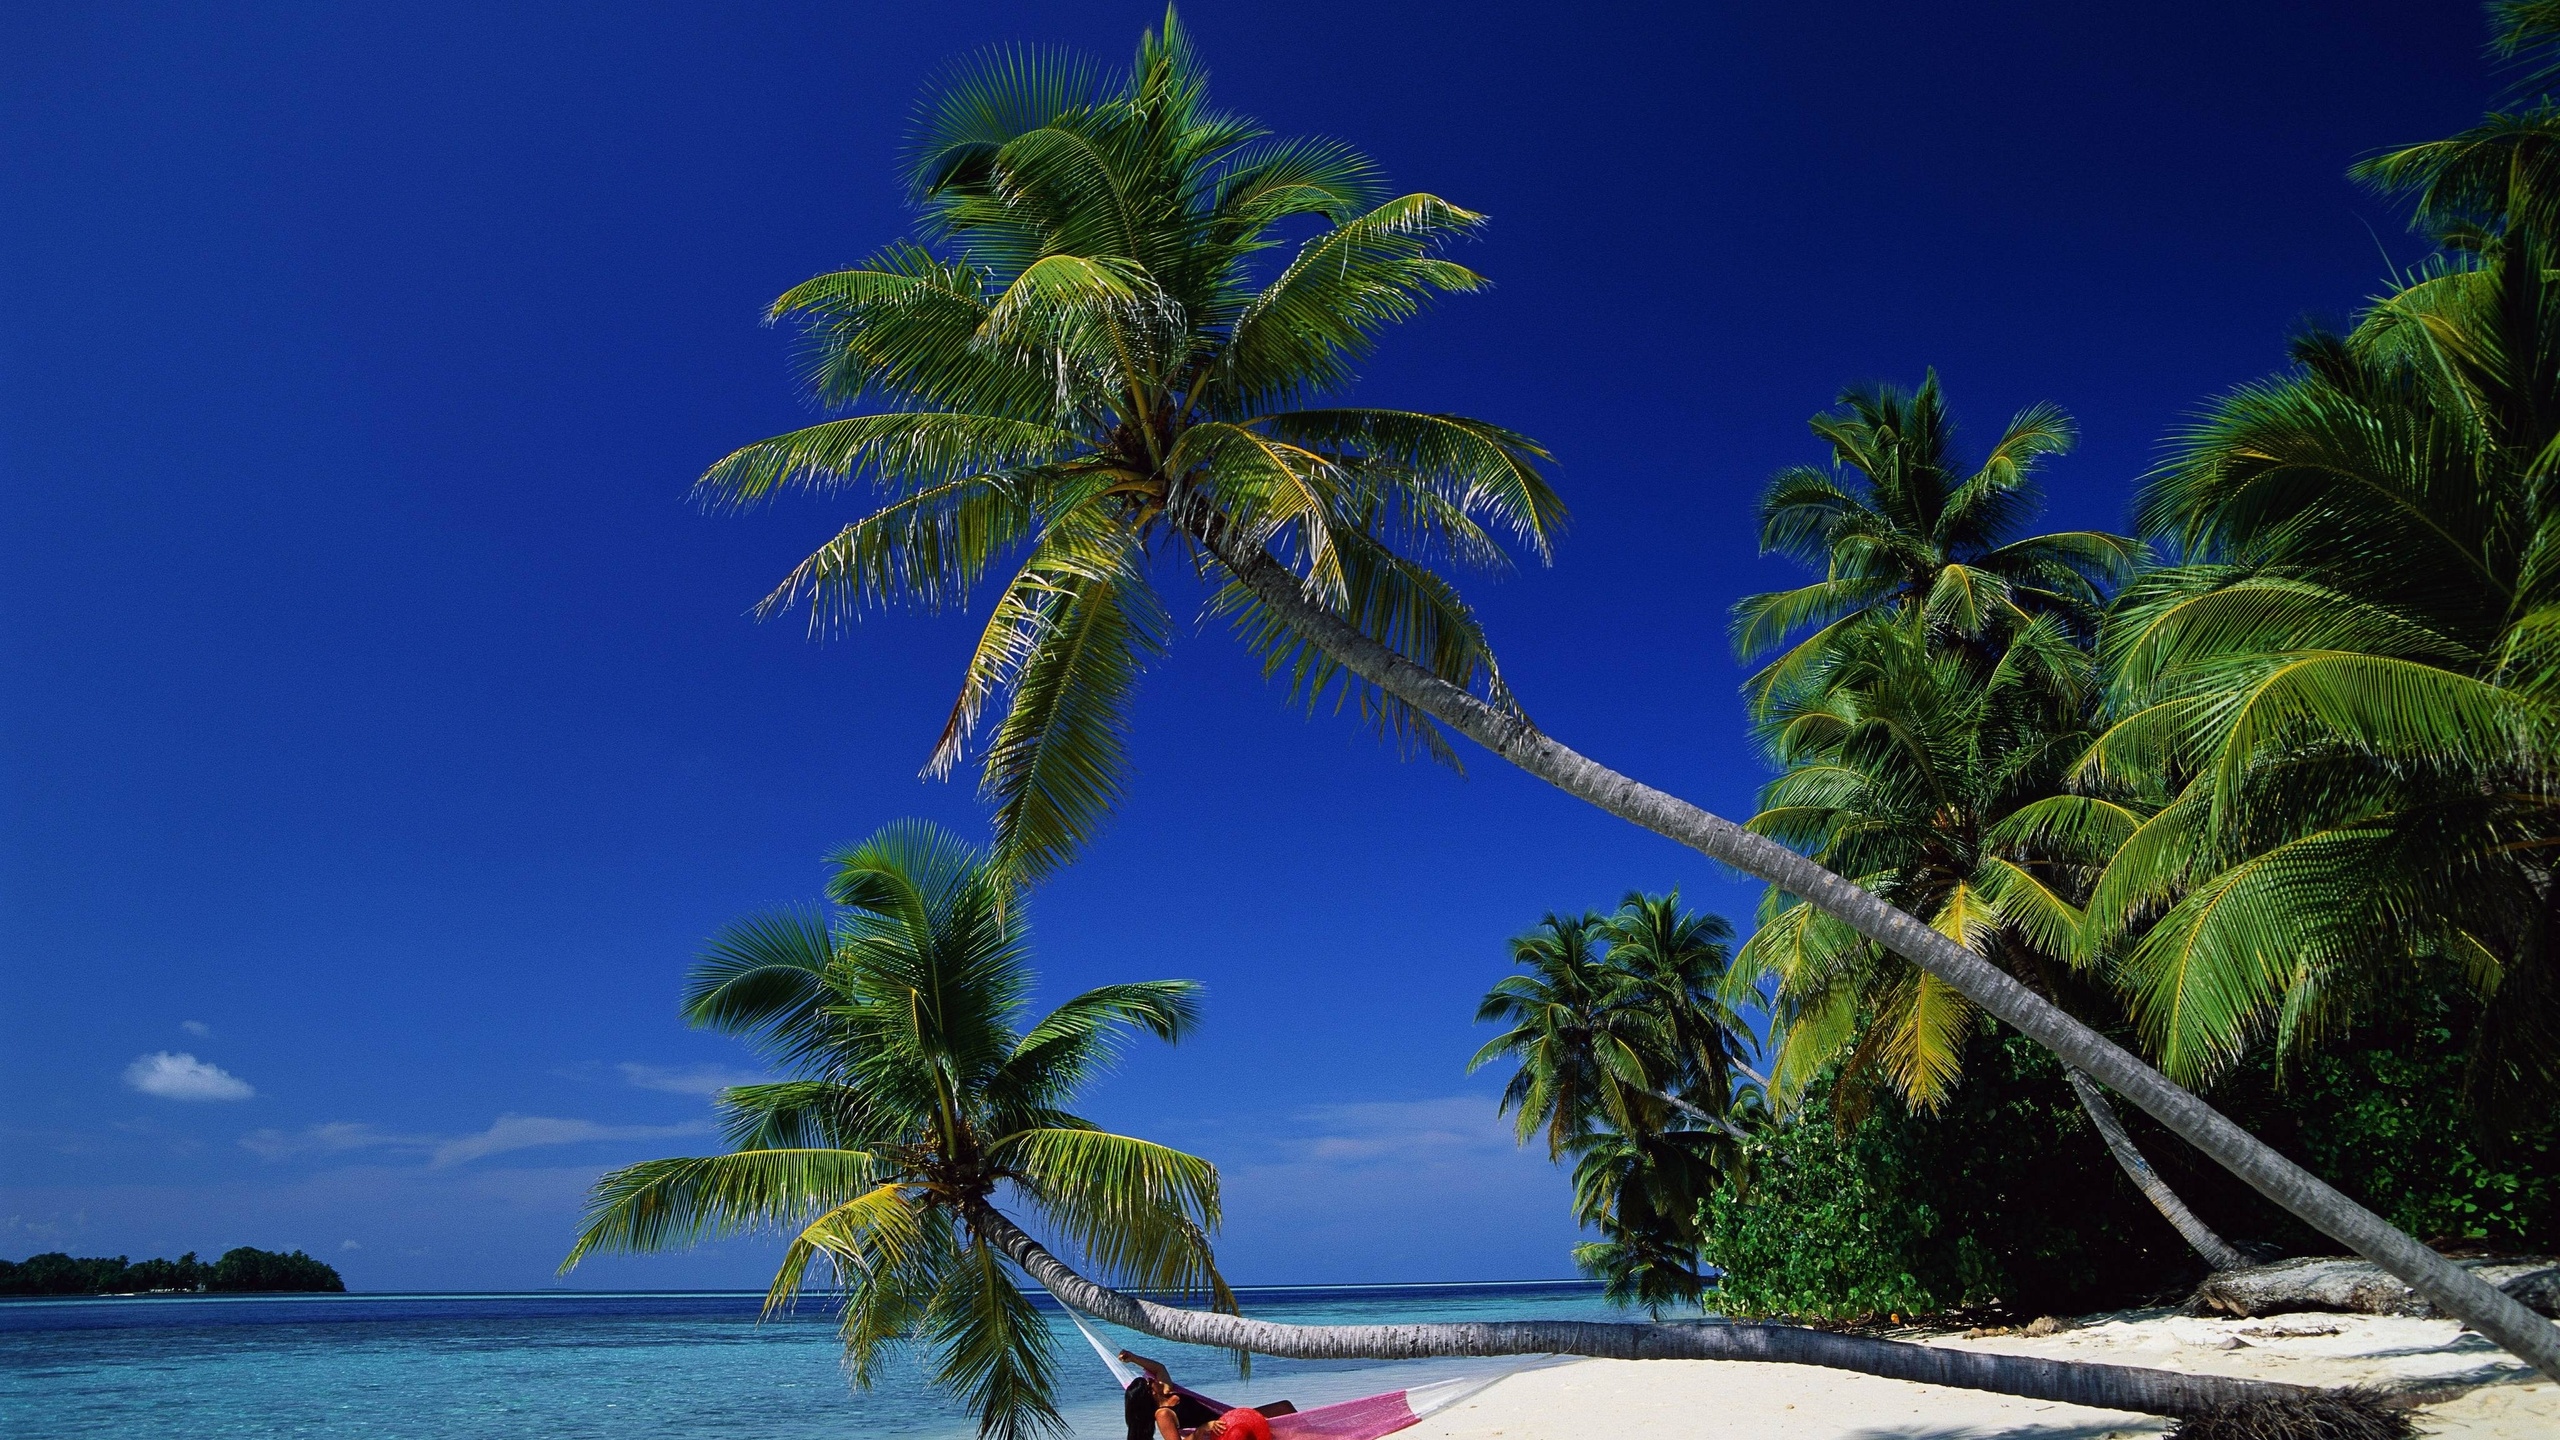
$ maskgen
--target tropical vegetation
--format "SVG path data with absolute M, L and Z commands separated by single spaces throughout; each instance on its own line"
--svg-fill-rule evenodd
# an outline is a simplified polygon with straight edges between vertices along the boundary
M 917 236 L 782 294 L 769 314 L 805 327 L 814 397 L 858 412 L 740 448 L 702 474 L 698 493 L 718 505 L 753 505 L 792 487 L 873 490 L 882 503 L 802 561 L 763 602 L 768 613 L 805 602 L 820 628 L 879 604 L 955 607 L 1001 577 L 926 771 L 948 773 L 996 708 L 981 770 L 1000 864 L 1032 880 L 1072 857 L 1115 805 L 1129 762 L 1128 715 L 1138 677 L 1169 641 L 1171 624 L 1150 572 L 1162 565 L 1210 572 L 1213 612 L 1311 705 L 1331 691 L 1396 740 L 1449 759 L 1439 726 L 1405 702 L 1348 677 L 1251 581 L 1285 574 L 1286 589 L 1452 685 L 1501 692 L 1477 621 L 1433 566 L 1501 570 L 1511 543 L 1544 558 L 1563 515 L 1534 441 L 1479 419 L 1333 403 L 1382 329 L 1483 280 L 1442 253 L 1484 218 L 1426 193 L 1390 195 L 1374 163 L 1338 141 L 1282 137 L 1208 104 L 1204 71 L 1170 14 L 1122 79 L 1048 52 L 996 52 L 961 68 L 924 106 L 907 180 L 924 219 Z M 1285 236 L 1313 228 L 1283 259 Z
M 1741 1175 L 1750 1127 L 1767 1115 L 1761 1092 L 1735 1075 L 1757 1053 L 1750 1028 L 1723 1000 L 1732 928 L 1720 917 L 1685 910 L 1677 895 L 1628 894 L 1614 914 L 1550 915 L 1508 946 L 1519 972 L 1499 980 L 1480 1003 L 1476 1019 L 1506 1027 L 1478 1050 L 1470 1070 L 1507 1059 L 1514 1067 L 1499 1101 L 1524 1142 L 1543 1132 L 1550 1159 L 1572 1155 L 1575 1217 L 1601 1236 L 1576 1248 L 1574 1258 L 1613 1301 L 1659 1309 L 1696 1301 L 1707 1282 L 1699 1268 L 1699 1201 L 1721 1177 Z
M 2317 1230 L 2368 1255 L 2500 1343 L 2560 1376 L 2560 1333 L 2199 1101 L 2071 1009 L 1957 937 L 1789 846 L 1591 761 L 1538 729 L 1514 700 L 1448 571 L 1499 568 L 1513 548 L 1543 557 L 1563 516 L 1533 441 L 1478 419 L 1344 405 L 1353 365 L 1385 326 L 1481 281 L 1442 253 L 1481 218 L 1428 194 L 1387 199 L 1367 161 L 1333 142 L 1280 141 L 1209 106 L 1199 64 L 1169 16 L 1124 79 L 1054 56 L 1003 54 L 964 70 L 926 105 L 909 180 L 926 219 L 911 241 L 786 293 L 773 312 L 806 325 L 816 397 L 853 413 L 737 450 L 701 477 L 706 499 L 747 505 L 791 486 L 872 488 L 880 504 L 812 555 L 767 598 L 768 611 L 806 601 L 822 628 L 873 604 L 958 605 L 992 581 L 996 596 L 927 769 L 956 765 L 993 704 L 982 783 L 995 815 L 993 866 L 1015 882 L 1043 877 L 1098 833 L 1129 761 L 1128 697 L 1169 629 L 1149 571 L 1158 562 L 1196 568 L 1241 639 L 1309 704 L 1330 693 L 1406 746 L 1453 760 L 1452 732 L 1598 807 L 1752 873 L 2103 1083 Z M 1856 541 L 1833 592 L 1770 608 L 1763 625 L 1866 623 L 1894 610 L 1946 620 L 1901 674 L 1942 645 L 2041 667 L 2032 687 L 2058 684 L 2118 549 L 2101 536 L 2025 548 L 2001 538 L 2006 502 L 1968 499 L 1934 516 L 1870 490 L 1863 519 L 1803 524 L 1805 544 Z M 2299 737 L 2375 761 L 2396 785 L 2428 767 L 2395 719 L 2299 698 L 2210 752 L 2247 768 Z M 2109 880 L 2141 873 L 2107 828 L 2044 818 L 2016 841 L 2064 847 L 2038 863 L 2100 873 L 2078 931 L 2101 940 L 2066 957 L 2106 975 L 2155 928 L 2143 906 L 2109 913 Z M 2515 763 L 2530 692 L 2505 705 L 2445 680 L 2453 762 L 2493 784 Z M 2139 725 L 2123 737 L 2125 795 L 2075 789 L 2063 796 L 2155 821 L 2187 796 L 2190 730 L 2146 750 Z M 2528 205 L 2446 229 L 2444 304 L 2417 307 L 2440 329 L 2529 219 Z M 2507 980 L 2530 966 L 2492 948 L 2529 932 L 2507 918 L 2409 918 L 2396 932 Z M 1172 1320 L 1103 1299 L 1025 1237 L 1005 1253 L 1088 1301 L 1180 1331 L 1299 1344 L 1225 1317 Z M 2145 892 L 2170 905 L 2248 860 L 2242 831 L 2223 829 Z M 2530 819 L 2494 847 L 2441 847 L 2394 890 L 2418 896 L 2456 863 L 2530 865 Z M 1985 498 L 2055 443 L 2042 423 L 1976 475 Z M 2446 164 L 2435 210 L 2450 214 L 2476 166 Z M 2139 1038 L 2156 1048 L 2178 1025 L 2141 999 Z M 1763 689 L 1792 693 L 1794 667 L 1783 660 Z M 2225 1007 L 2243 1029 L 2265 1015 L 2252 1001 Z M 2492 637 L 2529 657 L 2538 630 Z M 1286 259 L 1275 253 L 1283 234 L 1312 232 Z M 2529 28 L 2542 7 L 2505 7 Z M 2487 807 L 2532 807 L 2500 790 Z M 2241 811 L 2203 806 L 2218 828 Z M 2038 882 L 2062 906 L 2061 874 Z M 2436 665 L 2484 691 L 2500 685 Z
M 1117 1282 L 1235 1306 L 1209 1246 L 1220 1215 L 1217 1171 L 1209 1162 L 1151 1142 L 1109 1132 L 1067 1108 L 1113 1061 L 1133 1031 L 1175 1043 L 1198 1024 L 1198 986 L 1178 979 L 1100 985 L 1034 1016 L 1023 896 L 1011 873 L 979 850 L 930 825 L 906 821 L 832 857 L 828 910 L 768 913 L 733 925 L 708 947 L 687 983 L 683 1013 L 692 1024 L 744 1038 L 789 1079 L 727 1088 L 719 1098 L 732 1148 L 724 1154 L 645 1161 L 602 1176 L 564 1273 L 591 1255 L 659 1251 L 729 1234 L 778 1232 L 791 1236 L 767 1296 L 767 1311 L 791 1305 L 815 1275 L 837 1291 L 848 1372 L 867 1387 L 886 1348 L 915 1338 L 930 1354 L 929 1377 L 968 1405 L 989 1437 L 1059 1432 L 1051 1331 L 991 1236 L 1010 1229 L 1001 1208 L 1019 1207 Z
M 1789 841 L 2131 1044 L 2412 1231 L 2453 1243 L 2552 1244 L 2551 1116 L 2560 1097 L 2560 986 L 2554 971 L 2553 635 L 2560 627 L 2549 475 L 2560 446 L 2560 320 L 2550 241 L 2560 107 L 2540 97 L 2461 136 L 2376 157 L 2356 173 L 2415 202 L 2415 221 L 2440 247 L 2342 331 L 2298 338 L 2291 372 L 2234 391 L 2183 436 L 2137 499 L 2135 527 L 2167 560 L 2074 537 L 2084 579 L 2125 582 L 2109 603 L 2013 607 L 1997 629 L 1960 604 L 1985 587 L 1924 579 L 1952 497 L 1981 480 L 1894 459 L 1892 437 L 1934 456 L 1947 448 L 1934 377 L 1917 392 L 1856 391 L 1814 425 L 1836 465 L 1781 473 L 1762 507 L 1764 545 L 1825 567 L 1824 580 L 1736 606 L 1736 646 L 1750 659 L 1812 631 L 1745 687 L 1780 774 L 1752 827 Z M 1979 1037 L 1964 996 L 1776 888 L 1734 975 L 1770 985 L 1780 1102 L 1828 1113 L 1840 1134 L 1792 1139 L 1820 1150 L 1920 1126 L 1946 1104 Z M 1709 1233 L 1733 1305 L 1759 1274 L 1739 1197 L 1724 1195 Z M 1875 1245 L 1896 1308 L 1999 1291 L 1979 1277 L 1919 1284 L 1906 1245 Z M 2176 1185 L 2260 1235 L 2319 1242 L 2211 1176 Z M 2560 6 L 2495 6 L 2505 54 L 2550 53 Z M 2236 1256 L 2136 1154 L 2125 1167 L 2205 1256 Z M 1762 1297 L 1825 1313 L 1886 1292 L 1844 1277 L 1834 1293 L 1791 1281 Z M 1995 442 L 1994 456 L 2059 419 L 2038 406 Z M 1871 1117 L 1873 1081 L 1890 1085 L 1907 1113 Z M 1833 1261 L 1858 1249 L 1832 1234 L 1802 1247 Z M 1906 1193 L 1902 1221 L 1943 1211 Z M 1803 1231 L 1770 1232 L 1785 1252 Z

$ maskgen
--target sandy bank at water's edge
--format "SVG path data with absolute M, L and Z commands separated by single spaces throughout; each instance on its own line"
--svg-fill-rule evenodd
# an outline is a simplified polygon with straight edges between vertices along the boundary
M 1587 1360 L 1518 1374 L 1401 1434 L 1400 1440 L 1685 1440 L 1727 1436 L 1771 1440 L 2132 1440 L 2164 1431 L 2170 1422 L 2151 1417 L 1922 1385 L 1809 1367 L 1731 1362 Z M 2234 1375 L 2320 1386 L 2367 1385 L 2434 1390 L 2479 1386 L 2417 1412 L 2421 1433 L 2470 1440 L 2552 1440 L 2560 1435 L 2560 1388 L 2450 1320 L 2304 1313 L 2250 1320 L 2197 1319 L 2162 1310 L 2094 1317 L 2051 1337 L 1929 1338 L 1927 1343 L 2029 1355 Z

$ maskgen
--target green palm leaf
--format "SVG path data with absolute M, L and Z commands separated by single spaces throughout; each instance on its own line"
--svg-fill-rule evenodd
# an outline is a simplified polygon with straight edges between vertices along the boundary
M 1059 579 L 1026 650 L 1010 706 L 990 745 L 982 793 L 995 806 L 999 865 L 1027 882 L 1043 878 L 1090 839 L 1118 799 L 1125 769 L 1128 714 L 1138 674 L 1164 647 L 1167 624 L 1153 592 L 1128 558 L 1107 568 L 1099 564 Z
M 1066 1109 L 1138 1031 L 1174 1042 L 1198 1026 L 1198 986 L 1178 980 L 1096 986 L 1035 1017 L 1019 882 L 986 852 L 927 822 L 896 823 L 829 857 L 832 913 L 784 912 L 734 927 L 711 946 L 688 983 L 688 1018 L 761 1041 L 795 1073 L 780 1080 L 729 1087 L 719 1098 L 731 1154 L 647 1161 L 599 1179 L 565 1271 L 592 1254 L 649 1251 L 765 1229 L 791 1234 L 767 1297 L 768 1311 L 789 1305 L 821 1277 L 841 1307 L 840 1332 L 854 1381 L 870 1385 L 887 1346 L 921 1340 L 935 1382 L 975 1409 L 985 1434 L 1032 1435 L 1057 1429 L 1050 1335 L 988 1237 L 1015 1224 L 992 1206 L 1000 1195 L 1037 1209 L 1068 1247 L 1145 1286 L 1198 1288 L 1232 1311 L 1209 1241 L 1219 1220 L 1217 1171 L 1206 1160 L 1098 1129 Z
M 866 1152 L 830 1149 L 741 1151 L 725 1155 L 647 1161 L 610 1172 L 598 1180 L 578 1239 L 561 1267 L 564 1273 L 592 1253 L 641 1253 L 687 1245 L 707 1237 L 794 1226 L 876 1184 L 882 1168 L 879 1158 Z
M 1209 1162 L 1150 1142 L 1091 1129 L 1047 1128 L 1020 1132 L 1001 1141 L 993 1153 L 1019 1178 L 1027 1194 L 1050 1218 L 1057 1231 L 1108 1273 L 1138 1288 L 1190 1292 L 1216 1291 L 1227 1309 L 1234 1305 L 1215 1269 L 1206 1237 L 1220 1218 L 1217 1172 Z

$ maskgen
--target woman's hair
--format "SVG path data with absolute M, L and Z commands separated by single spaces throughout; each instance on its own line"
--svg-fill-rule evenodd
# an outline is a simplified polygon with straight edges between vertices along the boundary
M 1127 1429 L 1127 1440 L 1153 1440 L 1156 1435 L 1155 1417 L 1158 1405 L 1155 1387 L 1151 1376 L 1142 1373 L 1125 1389 L 1124 1412 Z

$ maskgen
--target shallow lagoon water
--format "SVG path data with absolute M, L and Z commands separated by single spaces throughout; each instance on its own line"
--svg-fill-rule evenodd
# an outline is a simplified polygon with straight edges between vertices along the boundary
M 868 1393 L 848 1385 L 828 1307 L 810 1302 L 792 1316 L 758 1324 L 759 1294 L 613 1294 L 556 1292 L 520 1295 L 388 1295 L 91 1299 L 0 1303 L 0 1433 L 22 1440 L 192 1440 L 196 1437 L 278 1436 L 458 1440 L 753 1436 L 765 1440 L 860 1436 L 865 1440 L 966 1440 L 976 1429 L 949 1398 L 928 1388 L 914 1359 L 901 1355 Z M 1620 1318 L 1587 1283 L 1266 1289 L 1241 1292 L 1248 1315 L 1309 1324 L 1475 1319 Z M 1106 1339 L 1164 1359 L 1184 1382 L 1227 1401 L 1318 1404 L 1501 1367 L 1504 1362 L 1327 1363 L 1258 1359 L 1247 1382 L 1224 1356 L 1104 1329 Z M 1077 1437 L 1118 1440 L 1119 1392 L 1081 1336 L 1053 1311 L 1061 1403 Z

